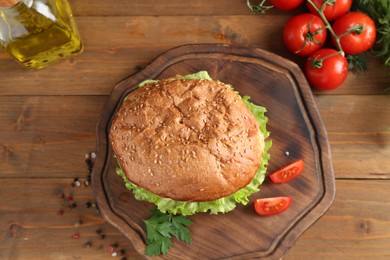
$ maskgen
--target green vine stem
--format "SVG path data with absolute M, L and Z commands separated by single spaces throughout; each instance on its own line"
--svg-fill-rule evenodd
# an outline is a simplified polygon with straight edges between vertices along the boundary
M 307 0 L 307 1 L 317 12 L 325 24 L 325 28 L 327 28 L 332 36 L 333 36 L 336 42 L 338 50 L 338 54 L 345 56 L 345 54 L 343 50 L 341 45 L 340 40 L 341 37 L 337 35 L 336 34 L 332 28 L 329 22 L 325 16 L 323 12 L 327 5 L 331 5 L 335 4 L 336 0 L 328 0 L 324 1 L 323 5 L 319 8 L 314 4 L 312 0 Z M 337 54 L 336 52 L 335 56 Z
M 316 44 L 320 45 L 321 43 L 314 38 L 315 36 L 316 35 L 320 33 L 325 29 L 326 31 L 326 28 L 324 27 L 322 27 L 313 31 L 312 33 L 311 28 L 313 20 L 314 19 L 310 20 L 307 26 L 308 30 L 308 31 L 305 36 L 305 39 L 300 49 L 294 53 L 298 53 L 302 51 L 305 47 L 307 43 L 308 42 L 312 42 L 315 44 Z
M 252 5 L 250 1 L 251 0 L 247 0 L 247 5 L 250 10 L 254 13 L 259 14 L 264 14 L 270 9 L 274 7 L 271 5 L 268 6 L 264 5 L 266 1 L 267 0 L 263 0 L 257 5 Z

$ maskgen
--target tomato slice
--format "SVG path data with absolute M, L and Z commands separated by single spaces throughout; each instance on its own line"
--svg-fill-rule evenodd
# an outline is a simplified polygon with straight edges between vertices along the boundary
M 254 205 L 256 212 L 260 215 L 265 216 L 269 216 L 278 214 L 288 209 L 290 205 L 292 200 L 291 197 L 275 197 L 271 198 L 265 198 L 257 199 L 254 201 Z
M 273 183 L 279 184 L 288 182 L 297 177 L 301 174 L 304 168 L 304 163 L 302 159 L 295 161 L 281 168 L 274 172 L 269 176 Z

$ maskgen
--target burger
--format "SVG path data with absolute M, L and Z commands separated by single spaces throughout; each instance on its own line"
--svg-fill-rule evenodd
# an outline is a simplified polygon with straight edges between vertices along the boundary
M 158 210 L 164 213 L 190 215 L 200 212 L 208 212 L 212 214 L 225 213 L 234 209 L 237 203 L 247 204 L 251 194 L 259 191 L 259 186 L 263 182 L 269 157 L 268 151 L 272 141 L 265 141 L 269 134 L 266 129 L 267 119 L 265 115 L 266 109 L 250 102 L 248 96 L 241 97 L 231 86 L 220 81 L 212 79 L 205 70 L 191 75 L 177 76 L 160 80 L 146 80 L 127 96 L 112 119 L 109 134 L 109 139 L 116 158 L 118 162 L 117 173 L 123 178 L 126 188 L 132 191 L 136 199 L 155 204 Z

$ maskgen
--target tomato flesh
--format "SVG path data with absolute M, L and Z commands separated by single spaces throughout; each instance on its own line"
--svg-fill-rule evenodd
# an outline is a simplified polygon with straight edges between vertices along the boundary
M 263 198 L 257 199 L 254 201 L 254 205 L 256 212 L 260 215 L 265 216 L 269 216 L 278 214 L 283 212 L 289 208 L 292 200 L 291 197 L 275 197 L 271 198 Z
M 272 182 L 277 184 L 289 182 L 299 176 L 302 172 L 304 168 L 304 164 L 303 160 L 297 160 L 281 168 L 274 172 L 269 176 Z

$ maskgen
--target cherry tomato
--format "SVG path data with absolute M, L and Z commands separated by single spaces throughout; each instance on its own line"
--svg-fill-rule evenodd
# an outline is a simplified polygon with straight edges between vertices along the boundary
M 281 168 L 274 172 L 269 176 L 273 183 L 279 184 L 280 183 L 284 183 L 288 182 L 297 177 L 301 174 L 304 168 L 304 164 L 303 160 L 297 160 Z
M 345 14 L 336 20 L 332 28 L 337 36 L 346 34 L 340 38 L 340 43 L 344 52 L 348 54 L 358 54 L 366 51 L 372 47 L 375 42 L 376 38 L 376 27 L 374 21 L 370 17 L 363 13 L 359 12 L 351 12 L 346 14 Z M 349 33 L 345 34 L 349 30 L 353 30 L 350 28 L 357 28 Z M 336 40 L 332 37 L 333 44 L 336 44 Z
M 347 76 L 348 72 L 348 63 L 346 58 L 338 53 L 337 54 L 337 50 L 324 48 L 317 51 L 312 54 L 308 59 L 304 67 L 305 75 L 312 87 L 323 90 L 327 90 L 334 89 L 340 86 L 345 80 Z M 315 65 L 319 65 L 319 61 L 323 59 L 321 67 Z
M 297 15 L 289 19 L 284 28 L 283 33 L 283 39 L 284 43 L 288 49 L 292 52 L 297 54 L 301 56 L 307 56 L 316 50 L 322 47 L 326 39 L 327 35 L 327 31 L 324 27 L 325 25 L 321 18 L 312 14 L 306 13 Z
M 348 12 L 348 11 L 351 7 L 353 1 L 351 0 L 337 0 L 334 4 L 326 6 L 323 12 L 328 21 L 332 21 L 336 19 L 342 15 Z M 325 1 L 326 0 L 312 0 L 316 7 L 320 9 Z M 307 5 L 311 13 L 315 14 L 319 14 L 317 12 L 311 4 L 307 1 Z
M 256 199 L 254 202 L 254 206 L 256 211 L 259 215 L 266 216 L 275 215 L 280 213 L 288 209 L 290 205 L 292 200 L 291 197 L 275 197 L 271 198 L 266 198 Z
M 291 10 L 296 8 L 303 3 L 304 0 L 270 0 L 270 1 L 275 8 L 282 10 Z

